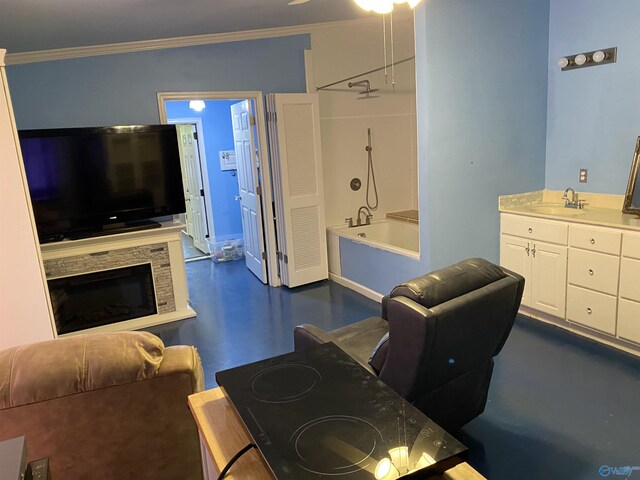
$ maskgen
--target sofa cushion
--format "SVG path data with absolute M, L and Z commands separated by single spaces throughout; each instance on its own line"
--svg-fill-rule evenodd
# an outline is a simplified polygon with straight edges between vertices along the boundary
M 472 258 L 408 281 L 396 286 L 390 293 L 390 297 L 404 296 L 418 303 L 426 308 L 430 308 L 483 287 L 507 276 L 501 268 L 481 258 Z
M 142 380 L 156 376 L 163 357 L 164 344 L 159 338 L 149 332 L 118 332 L 80 335 L 24 345 L 0 351 L 0 409 L 14 407 L 79 393 Z

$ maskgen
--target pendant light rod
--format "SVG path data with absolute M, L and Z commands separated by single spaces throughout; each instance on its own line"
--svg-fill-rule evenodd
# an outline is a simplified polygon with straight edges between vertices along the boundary
M 415 56 L 411 56 L 391 64 L 385 65 L 381 67 L 374 69 L 346 78 L 340 80 L 335 82 L 318 87 L 316 87 L 316 91 L 322 90 L 332 86 L 352 80 L 359 77 L 363 76 L 383 70 L 390 67 L 404 63 L 411 60 L 415 59 Z

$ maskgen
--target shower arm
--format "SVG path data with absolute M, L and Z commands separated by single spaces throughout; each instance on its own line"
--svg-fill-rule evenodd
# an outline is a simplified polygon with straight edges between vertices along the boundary
M 407 62 L 408 61 L 415 59 L 415 56 L 411 56 L 393 63 L 393 62 L 387 65 L 371 70 L 362 73 L 346 78 L 340 80 L 335 82 L 318 87 L 316 87 L 316 91 L 319 91 L 335 85 L 349 81 L 363 76 L 383 70 L 386 68 Z

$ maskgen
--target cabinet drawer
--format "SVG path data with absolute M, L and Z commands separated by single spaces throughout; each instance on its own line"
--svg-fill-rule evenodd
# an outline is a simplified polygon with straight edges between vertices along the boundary
M 620 297 L 640 302 L 640 260 L 637 260 L 629 258 L 621 258 L 620 275 Z
M 506 234 L 563 245 L 567 245 L 568 233 L 568 224 L 562 222 L 550 221 L 524 216 L 503 214 L 501 217 L 501 232 Z
M 623 256 L 638 259 L 640 259 L 640 234 L 628 233 L 623 234 L 623 241 L 622 254 Z
M 567 320 L 608 334 L 615 335 L 616 327 L 616 310 L 617 298 L 612 296 L 570 285 L 567 290 Z
M 619 302 L 618 325 L 617 331 L 618 337 L 627 340 L 640 344 L 640 303 L 621 299 Z
M 576 247 L 592 251 L 616 255 L 620 255 L 621 240 L 622 236 L 621 232 L 610 230 L 577 225 L 571 225 L 569 231 L 569 246 Z
M 595 290 L 612 295 L 618 295 L 618 279 L 619 273 L 620 257 L 570 248 L 569 250 L 568 273 L 568 283 Z

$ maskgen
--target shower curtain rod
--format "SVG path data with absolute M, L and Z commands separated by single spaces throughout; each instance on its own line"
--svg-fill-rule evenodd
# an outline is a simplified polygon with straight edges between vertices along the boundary
M 320 87 L 316 87 L 316 91 L 318 91 L 335 85 L 341 83 L 360 77 L 366 75 L 380 71 L 386 68 L 406 62 L 416 58 L 415 56 L 411 56 L 393 63 L 371 70 L 350 77 L 328 84 L 324 85 Z

